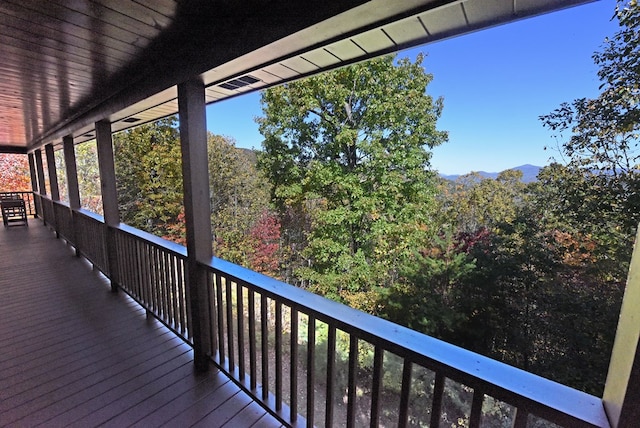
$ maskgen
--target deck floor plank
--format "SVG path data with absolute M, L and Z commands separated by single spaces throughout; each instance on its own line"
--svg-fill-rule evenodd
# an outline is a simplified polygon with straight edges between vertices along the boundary
M 193 369 L 193 353 L 190 347 L 159 322 L 147 319 L 145 311 L 124 293 L 111 293 L 107 279 L 82 258 L 75 257 L 73 250 L 37 220 L 30 220 L 29 227 L 0 228 L 0 405 L 0 427 L 46 426 L 117 427 L 190 426 L 277 427 L 282 425 L 253 401 L 221 372 L 213 367 L 208 374 L 196 374 Z

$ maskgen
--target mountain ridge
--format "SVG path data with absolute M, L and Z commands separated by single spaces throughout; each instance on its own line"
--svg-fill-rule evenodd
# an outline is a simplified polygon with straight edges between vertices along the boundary
M 525 164 L 511 168 L 506 169 L 509 170 L 518 170 L 523 173 L 522 182 L 527 183 L 537 181 L 537 176 L 542 167 L 537 166 L 529 164 Z M 483 178 L 487 178 L 496 179 L 501 172 L 471 171 L 475 172 Z M 443 174 L 439 174 L 441 178 L 448 180 L 454 181 L 460 177 L 467 174 L 453 174 L 449 175 Z

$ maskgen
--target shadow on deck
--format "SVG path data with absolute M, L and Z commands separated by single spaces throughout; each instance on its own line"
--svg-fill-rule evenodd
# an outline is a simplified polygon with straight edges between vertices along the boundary
M 160 323 L 146 317 L 145 311 L 124 293 L 111 293 L 107 280 L 84 259 L 73 257 L 73 250 L 37 220 L 30 220 L 30 227 L 0 228 L 0 426 L 148 426 L 269 427 L 281 425 L 224 375 L 213 367 L 208 374 L 194 374 L 192 349 Z

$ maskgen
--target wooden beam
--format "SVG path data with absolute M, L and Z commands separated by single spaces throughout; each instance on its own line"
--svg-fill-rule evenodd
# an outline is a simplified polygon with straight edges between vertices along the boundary
M 35 193 L 39 192 L 38 191 L 38 181 L 35 163 L 34 153 L 28 153 L 28 158 L 30 174 L 32 190 Z
M 111 130 L 111 124 L 107 121 L 101 121 L 95 123 L 96 136 L 102 198 L 104 221 L 109 226 L 117 226 L 120 222 L 118 207 L 116 184 L 115 169 Z
M 73 225 L 71 234 L 73 234 L 72 238 L 76 256 L 81 256 L 77 234 L 78 221 L 76 212 L 81 208 L 81 206 L 77 173 L 77 166 L 76 162 L 74 141 L 72 136 L 65 136 L 63 139 L 63 148 L 67 181 L 67 189 Z
M 208 279 L 206 270 L 201 267 L 198 262 L 210 264 L 212 255 L 212 239 L 207 147 L 207 140 L 204 83 L 198 79 L 193 79 L 178 85 L 178 97 L 184 195 L 184 201 L 187 243 L 187 283 L 190 301 L 193 331 L 195 368 L 199 371 L 208 371 L 209 359 L 212 353 L 210 335 L 211 318 L 208 295 Z
M 640 417 L 640 371 L 640 313 L 638 309 L 640 305 L 640 227 L 639 227 L 631 262 L 618 325 L 617 329 L 603 397 L 604 407 L 613 428 L 637 426 Z
M 40 200 L 36 195 L 39 191 L 38 178 L 35 157 L 34 153 L 29 153 L 28 158 L 30 173 L 31 183 L 33 194 L 33 202 L 35 211 L 34 218 L 38 216 L 43 217 Z
M 75 148 L 72 136 L 67 136 L 63 138 L 63 147 L 67 181 L 67 188 L 70 208 L 73 210 L 77 210 L 81 207 L 77 174 L 77 169 L 75 153 Z
M 117 193 L 111 127 L 110 122 L 106 121 L 95 122 L 96 136 L 101 188 L 106 240 L 106 246 L 108 261 L 108 273 L 111 283 L 111 288 L 113 292 L 117 292 L 118 288 L 117 265 L 117 258 L 115 240 L 115 235 L 113 228 L 119 226 L 120 222 L 118 207 Z
M 60 199 L 58 182 L 57 173 L 57 169 L 55 163 L 55 157 L 54 148 L 52 144 L 47 144 L 45 147 L 45 152 L 47 163 L 51 195 L 51 199 L 54 201 L 59 201 Z
M 35 152 L 35 157 L 37 174 L 38 182 L 38 190 L 40 195 L 47 195 L 46 188 L 44 170 L 43 168 L 42 153 L 40 149 L 36 149 Z

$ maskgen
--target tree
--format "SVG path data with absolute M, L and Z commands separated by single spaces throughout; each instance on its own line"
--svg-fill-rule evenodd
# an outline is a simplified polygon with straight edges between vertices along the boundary
M 219 257 L 276 277 L 278 272 L 279 223 L 274 223 L 269 208 L 269 190 L 264 184 L 264 178 L 256 168 L 256 157 L 255 152 L 236 148 L 234 139 L 224 136 L 208 134 L 208 158 L 211 195 L 211 218 L 214 237 L 214 253 Z
M 591 187 L 592 196 L 605 199 L 609 205 L 607 219 L 618 224 L 628 236 L 633 237 L 640 218 L 640 152 L 638 148 L 640 124 L 640 11 L 636 0 L 626 2 L 620 1 L 616 8 L 616 16 L 622 28 L 610 39 L 606 39 L 602 51 L 594 54 L 594 61 L 599 67 L 598 75 L 602 82 L 600 95 L 592 100 L 584 98 L 565 103 L 551 113 L 540 118 L 545 126 L 556 133 L 561 140 L 564 132 L 570 132 L 569 138 L 562 142 L 560 149 L 568 161 L 568 168 L 581 171 Z
M 562 251 L 563 269 L 558 275 L 568 293 L 564 296 L 556 296 L 555 303 L 565 302 L 559 313 L 572 325 L 582 327 L 576 330 L 582 342 L 565 339 L 567 354 L 591 369 L 592 382 L 581 380 L 587 389 L 597 392 L 601 390 L 611 349 L 625 281 L 628 272 L 634 237 L 640 218 L 640 151 L 638 147 L 640 123 L 640 10 L 636 0 L 618 2 L 615 13 L 621 28 L 612 38 L 606 39 L 601 51 L 593 55 L 594 61 L 599 67 L 598 76 L 602 82 L 600 95 L 592 99 L 582 98 L 563 104 L 551 113 L 541 117 L 543 124 L 555 133 L 560 142 L 560 149 L 567 165 L 552 164 L 540 172 L 541 185 L 535 195 L 538 205 L 545 208 L 541 219 L 548 229 L 553 230 L 558 244 Z M 581 315 L 569 317 L 563 314 L 574 314 L 577 308 Z M 570 134 L 564 139 L 563 133 Z
M 430 231 L 434 196 L 433 174 L 429 170 L 430 149 L 446 141 L 446 133 L 437 130 L 435 125 L 442 109 L 442 100 L 434 100 L 425 92 L 432 76 L 424 72 L 422 54 L 413 63 L 403 58 L 396 63 L 391 55 L 265 91 L 261 99 L 264 116 L 258 120 L 264 138 L 264 153 L 258 160 L 272 187 L 272 196 L 283 219 L 283 226 L 290 234 L 284 238 L 300 257 L 295 275 L 315 292 L 365 308 L 371 306 L 373 289 L 392 286 L 397 281 L 399 265 L 414 254 L 414 249 L 422 247 Z M 295 230 L 286 221 L 290 218 L 297 219 L 299 228 Z
M 102 201 L 99 170 L 97 154 L 97 147 L 95 139 L 77 145 L 75 149 L 79 191 L 81 202 L 81 206 L 86 209 L 102 215 L 103 213 Z
M 2 183 L 2 187 L 0 191 L 27 191 L 31 189 L 31 183 L 29 169 L 28 159 L 26 155 L 10 154 L 0 154 L 0 183 Z
M 506 222 L 511 222 L 516 218 L 518 207 L 524 203 L 526 186 L 522 181 L 522 172 L 517 170 L 507 170 L 500 173 L 496 179 L 483 178 L 477 173 L 471 173 L 460 177 L 453 183 L 447 180 L 441 181 L 439 195 L 441 222 L 454 225 L 459 233 L 472 235 L 486 229 L 492 230 L 500 224 Z
M 113 135 L 115 158 L 115 165 L 119 207 L 122 221 L 132 226 L 156 235 L 181 241 L 184 235 L 184 223 L 178 219 L 183 209 L 183 196 L 181 162 L 179 135 L 174 116 L 149 124 L 142 125 Z

